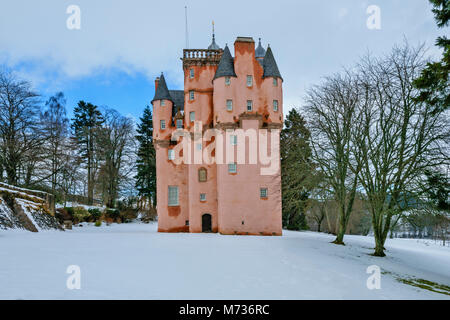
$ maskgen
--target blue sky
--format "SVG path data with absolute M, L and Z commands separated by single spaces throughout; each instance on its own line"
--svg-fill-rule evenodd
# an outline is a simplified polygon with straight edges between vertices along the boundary
M 368 51 L 377 54 L 388 52 L 394 45 L 407 39 L 413 46 L 423 42 L 430 48 L 429 55 L 436 58 L 440 54 L 434 46 L 435 37 L 449 30 L 437 30 L 428 0 L 336 0 L 218 1 L 209 0 L 167 1 L 132 0 L 125 1 L 87 0 L 43 0 L 37 1 L 15 0 L 3 0 L 0 4 L 0 63 L 14 69 L 21 77 L 31 80 L 44 99 L 58 91 L 63 91 L 67 98 L 67 108 L 70 114 L 77 101 L 82 99 L 98 105 L 112 107 L 137 119 L 154 95 L 154 78 L 164 71 L 170 89 L 181 89 L 183 78 L 180 59 L 185 42 L 184 5 L 188 6 L 189 38 L 190 48 L 206 48 L 211 40 L 211 20 L 215 21 L 217 42 L 222 48 L 227 42 L 233 54 L 233 44 L 236 36 L 253 36 L 256 41 L 260 36 L 265 47 L 270 43 L 284 80 L 284 113 L 294 106 L 301 106 L 306 89 L 326 76 L 354 63 Z M 66 28 L 67 7 L 74 4 L 81 8 L 81 30 L 70 30 Z M 377 5 L 381 11 L 381 30 L 369 30 L 365 23 L 369 16 L 366 11 L 369 5 Z

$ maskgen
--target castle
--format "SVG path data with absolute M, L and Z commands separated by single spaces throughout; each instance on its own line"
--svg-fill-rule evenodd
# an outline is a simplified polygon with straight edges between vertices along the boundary
M 227 45 L 223 50 L 217 45 L 213 34 L 212 44 L 206 49 L 184 49 L 182 60 L 184 75 L 184 90 L 169 90 L 163 74 L 155 80 L 155 95 L 152 101 L 154 130 L 153 136 L 156 152 L 158 232 L 219 232 L 223 234 L 256 235 L 282 235 L 281 196 L 281 180 L 279 150 L 279 132 L 282 128 L 283 114 L 282 78 L 270 47 L 265 50 L 260 41 L 256 50 L 254 40 L 250 37 L 238 37 L 234 44 L 234 59 Z M 203 162 L 202 153 L 209 149 L 214 159 L 228 150 L 238 151 L 241 146 L 246 162 L 238 162 L 234 153 L 223 162 Z M 261 175 L 267 163 L 247 161 L 257 155 L 272 153 L 274 172 Z M 180 151 L 180 146 L 173 134 L 182 131 L 187 142 L 194 138 L 195 143 L 187 145 Z M 209 131 L 223 133 L 226 138 L 214 137 L 195 139 Z M 175 163 L 176 154 L 184 159 L 201 154 L 192 162 Z M 251 147 L 252 139 L 259 145 Z M 246 146 L 247 139 L 251 143 Z

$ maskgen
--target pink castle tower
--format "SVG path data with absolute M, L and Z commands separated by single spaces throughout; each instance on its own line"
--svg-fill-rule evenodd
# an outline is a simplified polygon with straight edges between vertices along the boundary
M 235 53 L 233 58 L 227 45 L 223 50 L 217 45 L 213 34 L 212 44 L 206 49 L 183 49 L 184 90 L 169 90 L 163 75 L 155 80 L 155 96 L 153 100 L 154 143 L 156 151 L 158 232 L 219 232 L 223 234 L 262 235 L 282 235 L 281 198 L 281 179 L 279 159 L 279 136 L 274 133 L 281 131 L 283 118 L 282 111 L 282 79 L 270 47 L 266 50 L 259 44 L 255 51 L 255 41 L 249 37 L 238 37 L 234 44 Z M 173 132 L 186 132 L 194 142 L 180 152 L 178 143 L 171 139 Z M 269 164 L 249 160 L 261 154 L 271 155 L 275 162 L 274 171 L 269 174 L 261 174 Z M 205 162 L 202 154 L 209 149 L 217 159 L 221 153 L 227 161 Z M 217 137 L 195 140 L 196 135 L 203 135 L 212 130 L 223 134 L 222 146 Z M 186 163 L 174 163 L 175 154 L 195 159 Z M 237 159 L 241 146 L 245 159 L 244 164 Z M 230 149 L 234 150 L 230 159 L 226 154 Z M 252 138 L 258 143 L 251 143 Z

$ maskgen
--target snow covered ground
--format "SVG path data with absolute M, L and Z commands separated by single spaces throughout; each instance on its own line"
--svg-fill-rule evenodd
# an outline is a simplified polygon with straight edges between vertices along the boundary
M 450 249 L 430 242 L 402 239 L 387 240 L 387 257 L 379 258 L 371 256 L 374 241 L 371 237 L 345 236 L 346 246 L 338 246 L 328 243 L 334 239 L 329 235 L 310 232 L 294 232 L 284 231 L 283 237 L 225 236 L 214 234 L 168 234 L 156 232 L 156 224 L 133 223 L 98 227 L 93 226 L 75 227 L 70 231 L 46 231 L 35 233 L 14 230 L 0 231 L 0 299 L 450 299 L 449 295 L 440 294 L 402 283 L 397 278 L 419 278 L 450 286 Z M 369 290 L 365 284 L 370 275 L 365 272 L 369 265 L 378 265 L 382 270 L 381 289 Z M 79 265 L 81 272 L 81 289 L 69 290 L 66 286 L 66 281 L 69 276 L 66 272 L 68 265 Z

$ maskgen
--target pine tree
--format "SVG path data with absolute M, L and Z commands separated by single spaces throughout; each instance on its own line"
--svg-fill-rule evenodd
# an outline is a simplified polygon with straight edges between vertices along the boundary
M 143 115 L 140 119 L 140 123 L 138 126 L 137 131 L 138 135 L 136 137 L 139 143 L 139 148 L 137 154 L 137 166 L 136 187 L 140 195 L 152 200 L 152 205 L 156 208 L 156 152 L 153 145 L 153 125 L 152 112 L 149 106 L 147 106 L 144 111 Z
M 314 173 L 314 166 L 311 157 L 312 152 L 309 144 L 310 138 L 310 133 L 306 126 L 306 122 L 296 109 L 292 109 L 287 116 L 285 123 L 285 127 L 281 133 L 281 159 L 282 181 L 282 188 L 283 226 L 289 229 L 298 230 L 308 229 L 305 212 L 307 203 L 311 190 L 316 186 L 316 177 Z
M 424 102 L 434 107 L 434 112 L 437 113 L 441 110 L 447 110 L 450 106 L 450 83 L 449 79 L 450 69 L 450 39 L 444 36 L 438 38 L 435 44 L 443 50 L 443 56 L 441 61 L 433 62 L 428 63 L 427 67 L 422 72 L 421 76 L 415 80 L 414 85 L 420 91 L 419 95 L 416 99 L 417 101 Z M 438 27 L 441 28 L 448 26 L 450 18 L 450 0 L 429 0 L 433 6 L 433 10 Z
M 93 204 L 94 184 L 93 166 L 94 164 L 94 155 L 98 128 L 100 128 L 104 120 L 102 115 L 97 106 L 83 101 L 80 101 L 74 111 L 74 116 L 72 126 L 71 126 L 76 140 L 80 148 L 81 156 L 86 162 L 87 167 L 88 197 L 88 204 Z

